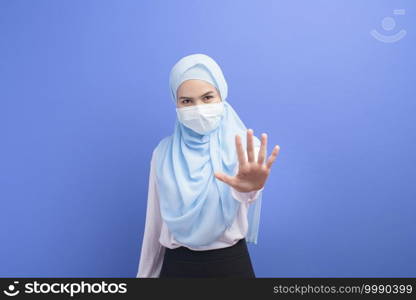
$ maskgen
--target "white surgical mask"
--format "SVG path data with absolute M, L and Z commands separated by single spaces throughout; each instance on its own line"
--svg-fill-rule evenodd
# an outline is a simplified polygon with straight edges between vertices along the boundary
M 215 103 L 196 105 L 176 108 L 178 119 L 182 124 L 196 132 L 203 135 L 210 132 L 218 127 L 222 116 L 224 111 L 224 106 L 222 100 L 221 102 Z

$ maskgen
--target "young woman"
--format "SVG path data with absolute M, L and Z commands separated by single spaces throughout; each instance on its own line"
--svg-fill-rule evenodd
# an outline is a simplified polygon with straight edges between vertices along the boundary
M 248 130 L 227 100 L 227 84 L 219 66 L 212 58 L 203 54 L 194 54 L 182 58 L 172 68 L 169 80 L 172 98 L 176 106 L 177 118 L 173 134 L 161 140 L 153 152 L 151 162 L 145 228 L 137 277 L 255 277 L 246 242 L 257 243 L 262 195 L 264 186 L 280 149 L 277 144 L 266 161 L 267 135 L 263 133 L 260 140 L 254 136 L 253 130 Z

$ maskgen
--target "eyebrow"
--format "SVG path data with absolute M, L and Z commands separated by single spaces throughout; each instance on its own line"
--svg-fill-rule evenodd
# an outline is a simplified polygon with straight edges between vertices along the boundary
M 210 90 L 212 91 L 209 91 L 200 96 L 201 98 L 206 96 L 211 93 L 214 93 L 214 91 Z M 192 99 L 194 98 L 190 97 L 183 96 L 179 98 L 179 100 L 184 99 Z

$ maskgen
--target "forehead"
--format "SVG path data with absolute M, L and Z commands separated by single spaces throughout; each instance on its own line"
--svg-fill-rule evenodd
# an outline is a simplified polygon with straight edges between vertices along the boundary
M 201 95 L 210 90 L 212 90 L 216 93 L 216 89 L 213 85 L 206 81 L 197 79 L 191 79 L 185 81 L 181 83 L 177 90 L 177 97 L 183 96 L 196 97 Z

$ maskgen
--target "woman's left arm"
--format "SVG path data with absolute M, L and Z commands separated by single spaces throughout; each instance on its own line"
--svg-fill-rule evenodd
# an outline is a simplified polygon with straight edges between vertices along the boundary
M 230 176 L 224 173 L 218 172 L 215 173 L 215 177 L 231 186 L 235 192 L 241 192 L 239 196 L 237 193 L 237 197 L 242 195 L 241 193 L 251 196 L 251 201 L 253 201 L 253 197 L 259 193 L 264 187 L 272 166 L 281 148 L 277 145 L 275 146 L 271 154 L 265 162 L 267 146 L 267 134 L 263 133 L 261 136 L 261 144 L 259 149 L 255 149 L 253 139 L 254 134 L 252 129 L 247 129 L 247 156 L 245 156 L 240 136 L 236 135 L 235 141 L 238 160 L 238 173 L 234 176 Z M 254 194 L 248 194 L 246 193 L 253 193 Z
M 241 202 L 244 202 L 251 203 L 255 201 L 263 190 L 264 186 L 261 189 L 248 192 L 240 192 L 233 187 L 231 185 L 231 192 L 233 197 L 237 200 Z M 256 159 L 258 158 L 258 154 L 260 147 L 255 147 L 255 152 L 254 150 L 255 158 Z M 238 175 L 238 166 L 237 166 L 234 172 L 234 174 Z

